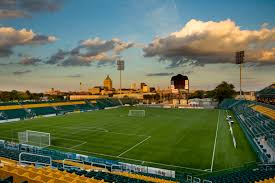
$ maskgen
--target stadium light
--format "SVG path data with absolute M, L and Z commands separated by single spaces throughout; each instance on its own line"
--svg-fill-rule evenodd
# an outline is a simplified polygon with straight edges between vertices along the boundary
M 125 67 L 125 65 L 124 60 L 117 60 L 117 70 L 120 71 L 120 96 L 121 94 L 121 71 L 123 71 Z
M 245 52 L 243 51 L 238 51 L 240 52 L 236 52 L 236 64 L 239 64 L 240 66 L 240 99 L 244 98 L 242 96 L 242 65 L 244 62 L 244 58 Z

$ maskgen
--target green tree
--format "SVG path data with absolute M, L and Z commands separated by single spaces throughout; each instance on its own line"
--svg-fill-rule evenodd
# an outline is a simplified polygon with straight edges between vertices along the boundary
M 234 89 L 235 88 L 233 84 L 228 83 L 224 81 L 216 87 L 213 91 L 213 96 L 214 94 L 213 99 L 214 97 L 217 101 L 221 102 L 223 99 L 228 98 L 232 98 L 234 97 L 236 93 Z
M 200 98 L 201 99 L 205 97 L 205 91 L 201 90 L 198 90 L 196 91 L 189 96 L 189 98 Z

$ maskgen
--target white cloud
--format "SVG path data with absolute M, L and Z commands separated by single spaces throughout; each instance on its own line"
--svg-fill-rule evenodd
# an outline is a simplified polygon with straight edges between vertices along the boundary
M 60 66 L 88 66 L 94 63 L 98 66 L 107 65 L 113 64 L 116 60 L 120 58 L 120 53 L 125 50 L 133 46 L 134 46 L 134 44 L 130 42 L 124 42 L 118 38 L 114 38 L 110 40 L 103 40 L 97 37 L 96 38 L 92 38 L 81 41 L 80 44 L 70 51 L 64 51 L 60 50 L 49 58 L 49 60 L 45 63 L 52 64 L 56 64 Z
M 57 39 L 53 36 L 49 36 L 41 35 L 35 33 L 31 30 L 24 29 L 18 30 L 15 29 L 11 27 L 0 27 L 0 58 L 2 55 L 2 57 L 11 55 L 13 53 L 12 49 L 16 46 L 28 45 L 37 44 L 44 44 L 53 42 Z
M 192 63 L 201 65 L 209 63 L 233 63 L 235 58 L 234 53 L 240 50 L 246 50 L 246 61 L 260 63 L 275 63 L 274 51 L 275 43 L 275 28 L 270 29 L 263 27 L 259 30 L 243 30 L 235 24 L 235 22 L 229 19 L 218 22 L 211 21 L 205 22 L 193 19 L 192 18 L 180 31 L 171 33 L 168 37 L 160 38 L 155 39 L 143 49 L 145 56 L 151 57 L 153 56 L 157 56 L 162 60 L 171 60 L 175 66 L 180 66 L 174 63 L 177 62 L 181 64 L 186 63 L 192 60 Z

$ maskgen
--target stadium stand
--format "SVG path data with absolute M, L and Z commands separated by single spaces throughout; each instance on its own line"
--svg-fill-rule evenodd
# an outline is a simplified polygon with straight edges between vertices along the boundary
M 88 165 L 66 160 L 65 163 L 65 164 L 70 166 L 79 168 L 80 169 L 88 171 L 90 170 L 97 171 L 95 170 L 100 171 L 106 172 L 107 171 L 111 174 L 117 175 L 134 179 L 142 180 L 147 182 L 164 183 L 173 183 L 176 181 L 169 180 L 165 180 L 158 177 L 149 176 L 137 174 L 131 173 L 130 172 L 108 171 L 107 169 L 99 167 Z M 58 160 L 54 161 L 58 163 L 63 163 L 63 161 Z
M 31 112 L 36 115 L 38 116 L 41 115 L 55 114 L 58 112 L 52 107 L 42 107 L 40 108 L 31 108 Z
M 244 101 L 232 99 L 225 99 L 219 104 L 219 108 L 224 109 L 230 109 L 235 105 L 239 104 L 240 103 Z
M 63 102 L 57 101 L 32 101 L 14 102 L 0 103 L 0 121 L 10 120 L 14 119 L 19 120 L 30 118 L 37 116 L 41 116 L 56 115 L 68 113 L 73 112 L 83 112 L 87 111 L 104 109 L 110 107 L 120 106 L 126 104 L 133 105 L 138 103 L 137 101 L 129 98 L 121 99 L 109 98 L 104 99 L 100 99 L 89 101 L 61 101 Z
M 234 106 L 232 109 L 244 132 L 254 150 L 257 154 L 260 160 L 265 163 L 274 163 L 275 161 L 274 145 L 273 140 L 274 140 L 273 136 L 275 131 L 275 122 L 273 117 L 272 119 L 272 114 L 266 112 L 273 110 L 267 107 L 267 106 L 257 102 L 244 101 Z
M 6 110 L 0 111 L 1 112 L 1 116 L 3 120 L 8 119 L 25 119 L 28 115 L 28 113 L 23 109 L 13 109 L 11 110 Z
M 66 161 L 66 163 L 72 166 L 64 169 L 60 160 L 54 162 L 53 167 L 35 167 L 36 163 L 33 165 L 19 165 L 18 161 L 19 153 L 18 149 L 14 149 L 4 148 L 2 145 L 0 148 L 0 158 L 1 162 L 0 171 L 0 179 L 6 179 L 12 177 L 14 183 L 27 181 L 30 182 L 131 182 L 135 183 L 152 182 L 156 182 L 171 183 L 176 181 L 173 181 L 141 175 L 137 175 L 130 173 L 121 174 L 117 172 L 112 172 L 106 169 L 92 166 L 88 165 L 79 164 L 74 162 Z M 23 159 L 33 162 L 44 162 L 43 158 L 36 156 L 29 155 Z M 58 155 L 52 158 L 60 158 Z M 83 168 L 84 165 L 87 168 Z
M 92 158 L 93 166 L 91 166 L 91 162 L 82 160 L 84 164 L 66 160 L 66 165 L 71 165 L 64 168 L 62 165 L 63 159 L 72 158 L 67 156 L 72 154 L 55 150 L 36 148 L 28 148 L 28 146 L 12 143 L 11 145 L 7 144 L 6 145 L 0 144 L 0 162 L 7 164 L 6 168 L 0 167 L 0 179 L 10 180 L 12 176 L 13 182 L 22 181 L 34 182 L 32 181 L 41 182 L 47 180 L 47 182 L 66 182 L 64 178 L 72 176 L 78 178 L 77 180 L 67 179 L 73 182 L 80 182 L 79 176 L 84 180 L 92 180 L 95 182 L 135 182 L 139 183 L 148 182 L 161 182 L 165 183 L 180 182 L 188 182 L 177 174 L 176 178 L 167 178 L 159 176 L 154 176 L 150 174 L 140 174 L 129 172 L 113 171 L 107 167 L 119 163 L 114 161 L 96 158 Z M 261 165 L 254 168 L 248 168 L 241 170 L 236 170 L 232 172 L 219 174 L 214 176 L 210 175 L 204 178 L 213 182 L 213 183 L 234 182 L 248 182 L 273 180 L 275 173 L 274 165 L 267 166 Z M 19 155 L 22 152 L 27 152 L 42 155 L 51 156 L 53 160 L 52 167 L 42 168 L 38 166 L 42 163 L 47 163 L 46 160 L 38 156 L 26 155 L 23 159 L 33 163 L 34 165 L 22 166 L 18 165 Z M 100 165 L 105 164 L 106 168 L 98 167 L 96 162 Z M 60 180 L 59 177 L 63 177 Z
M 80 176 L 76 174 L 69 173 L 65 171 L 61 171 L 57 169 L 54 169 L 50 167 L 45 167 L 37 168 L 31 165 L 32 166 L 25 166 L 9 164 L 3 163 L 3 164 L 0 168 L 0 177 L 3 179 L 7 180 L 8 177 L 10 181 L 12 176 L 12 182 L 17 183 L 25 182 L 26 181 L 31 183 L 32 182 L 57 182 L 64 183 L 68 182 L 81 183 L 95 183 L 104 182 L 104 180 L 95 180 L 93 177 L 89 178 L 84 176 Z
M 112 170 L 112 165 L 119 166 L 119 162 L 95 157 L 90 157 L 84 160 L 76 157 L 73 153 L 47 149 L 48 148 L 30 148 L 25 145 L 13 143 L 9 144 L 0 145 L 0 182 L 22 182 L 26 181 L 31 182 L 108 182 L 172 182 L 186 182 L 186 174 L 180 175 L 176 175 L 176 178 L 171 178 L 148 174 L 149 173 L 142 173 Z M 213 183 L 228 182 L 271 182 L 275 180 L 275 169 L 274 165 L 275 161 L 275 140 L 274 135 L 275 131 L 274 110 L 274 106 L 262 103 L 242 100 L 226 99 L 218 107 L 232 110 L 247 138 L 262 164 L 252 168 L 238 169 L 230 172 L 220 173 L 213 175 L 211 174 L 203 178 L 212 181 Z M 107 99 L 100 99 L 89 101 L 65 101 L 59 102 L 55 101 L 33 102 L 24 102 L 0 103 L 0 120 L 15 119 L 25 119 L 35 116 L 51 114 L 59 114 L 77 111 L 85 111 L 103 109 L 127 104 L 132 105 L 138 102 L 129 98 L 117 99 L 109 98 Z M 49 156 L 53 159 L 52 167 L 40 167 L 41 163 L 47 164 L 48 160 L 38 156 L 24 155 L 24 160 L 31 162 L 36 166 L 30 165 L 26 166 L 18 165 L 20 152 L 26 152 L 40 155 Z M 66 165 L 71 165 L 65 168 L 61 165 L 64 159 L 81 160 L 84 164 L 78 163 L 71 161 L 66 161 Z
M 239 171 L 235 171 L 230 173 L 218 175 L 216 176 L 210 176 L 206 178 L 211 181 L 213 182 L 211 183 L 233 183 L 231 182 L 237 183 L 241 183 L 259 181 L 263 181 L 267 179 L 273 179 L 275 176 L 275 169 L 266 169 L 256 168 L 254 169 L 250 169 Z
M 263 102 L 269 104 L 275 104 L 275 83 L 274 83 L 269 86 L 261 90 L 256 93 L 256 98 L 258 102 Z
M 266 116 L 272 118 L 270 119 L 275 119 L 275 110 L 269 108 L 264 106 L 258 105 L 253 105 L 255 106 L 250 107 L 256 111 L 261 113 Z

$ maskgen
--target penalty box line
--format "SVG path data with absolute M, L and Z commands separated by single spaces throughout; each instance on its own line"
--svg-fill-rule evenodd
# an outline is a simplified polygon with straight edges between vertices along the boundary
M 141 141 L 130 148 L 118 155 L 117 157 L 121 157 L 121 156 L 135 148 L 146 141 L 152 137 L 150 136 L 147 137 L 147 138 Z
M 69 148 L 73 148 L 71 149 L 78 147 L 87 143 L 89 142 L 81 140 L 80 140 L 68 138 L 59 137 L 55 136 L 51 137 L 51 140 L 54 139 L 59 139 L 72 141 L 76 142 L 80 142 L 80 144 L 75 145 Z M 53 146 L 52 144 L 51 146 Z
M 80 132 L 76 132 L 73 134 L 81 133 L 81 131 L 92 131 L 97 132 L 108 133 L 120 135 L 131 136 L 150 137 L 147 135 L 141 134 L 125 133 L 118 132 L 112 131 L 110 131 L 104 128 L 94 127 L 81 128 L 65 127 L 65 129 L 75 129 L 76 131 L 76 129 Z

